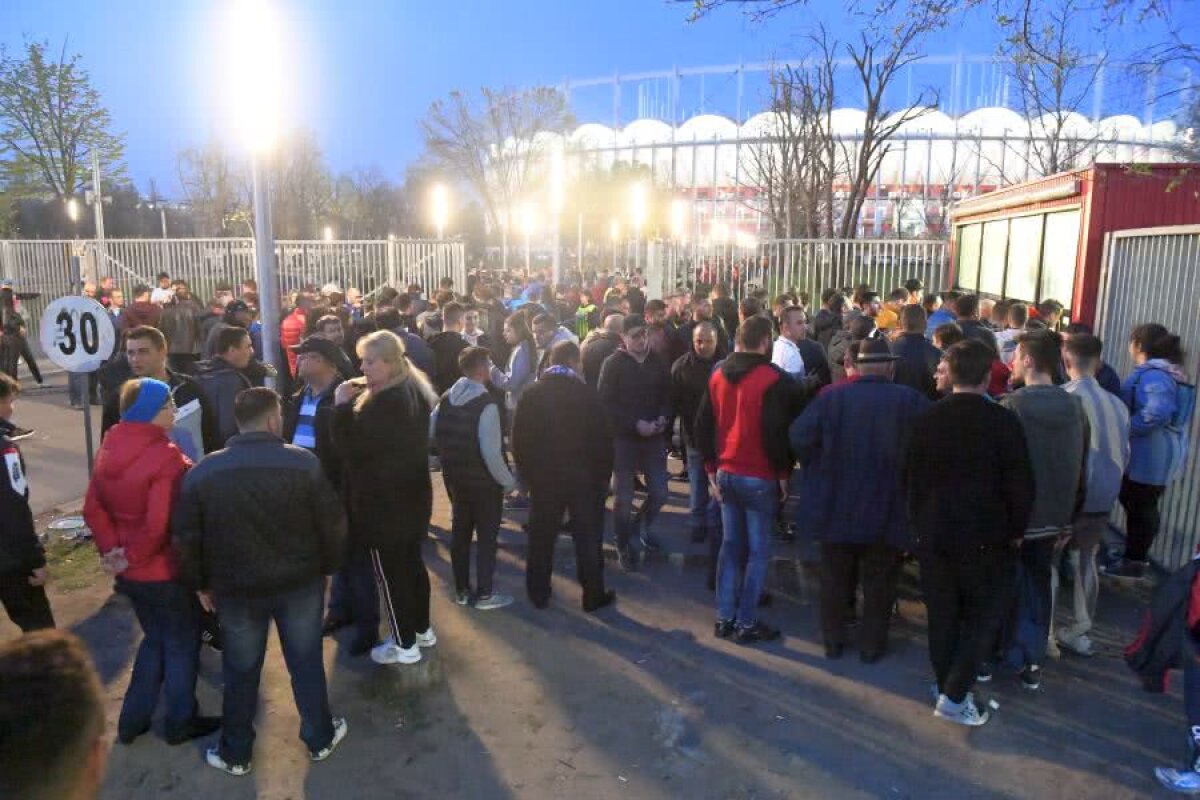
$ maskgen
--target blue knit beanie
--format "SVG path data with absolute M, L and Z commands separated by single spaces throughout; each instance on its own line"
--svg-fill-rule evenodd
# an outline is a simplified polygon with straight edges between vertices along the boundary
M 121 414 L 122 422 L 149 423 L 157 416 L 170 397 L 170 387 L 166 383 L 153 379 L 142 379 L 138 396 L 135 402 Z

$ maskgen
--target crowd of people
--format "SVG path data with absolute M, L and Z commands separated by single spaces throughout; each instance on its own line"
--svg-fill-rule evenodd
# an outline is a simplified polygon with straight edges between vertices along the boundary
M 749 291 L 736 300 L 721 283 L 654 299 L 636 275 L 574 274 L 556 286 L 542 275 L 500 276 L 480 269 L 461 287 L 444 278 L 430 297 L 420 285 L 363 292 L 331 285 L 292 293 L 278 334 L 282 352 L 264 359 L 256 285 L 220 286 L 207 306 L 194 299 L 186 283 L 160 274 L 157 287 L 134 286 L 130 305 L 112 284 L 86 289 L 110 308 L 122 333 L 120 348 L 96 380 L 105 432 L 83 512 L 105 567 L 131 602 L 144 634 L 118 724 L 120 742 L 145 734 L 161 688 L 165 690 L 167 741 L 174 744 L 222 731 L 206 762 L 235 776 L 250 772 L 256 700 L 269 623 L 277 625 L 311 759 L 327 758 L 349 729 L 330 709 L 321 656 L 321 636 L 351 626 L 349 653 L 403 669 L 436 644 L 423 549 L 433 511 L 433 475 L 439 471 L 451 504 L 450 552 L 456 604 L 488 612 L 514 603 L 495 584 L 497 537 L 506 509 L 529 509 L 525 594 L 536 609 L 550 604 L 554 544 L 561 531 L 573 536 L 583 610 L 594 613 L 616 601 L 605 583 L 603 549 L 610 494 L 612 538 L 621 570 L 639 570 L 646 554 L 662 548 L 660 517 L 672 478 L 687 481 L 691 540 L 707 544 L 716 636 L 749 645 L 773 641 L 781 632 L 761 616 L 773 542 L 792 539 L 820 571 L 820 637 L 830 660 L 854 647 L 866 664 L 886 658 L 902 566 L 916 559 L 927 613 L 933 715 L 968 727 L 986 724 L 991 713 L 975 689 L 1008 669 L 1029 690 L 1041 688 L 1046 661 L 1064 650 L 1090 657 L 1101 571 L 1123 580 L 1146 578 L 1161 494 L 1182 469 L 1193 398 L 1178 337 L 1157 323 L 1138 325 L 1125 343 L 1136 366 L 1123 382 L 1102 358 L 1102 343 L 1085 324 L 1065 324 L 1060 303 L 998 302 L 954 291 L 929 294 L 917 279 L 882 296 L 868 285 L 806 293 Z M 2 440 L 9 471 L 0 594 L 12 619 L 26 631 L 54 625 L 44 591 L 45 563 L 28 511 L 19 450 Z M 225 699 L 221 717 L 202 715 L 193 692 L 202 639 L 222 648 Z M 1109 561 L 1104 545 L 1110 513 L 1119 502 L 1128 520 L 1124 554 Z M 1070 625 L 1052 626 L 1063 571 L 1071 576 Z M 17 382 L 0 376 L 0 420 L 11 418 Z M 1200 772 L 1190 768 L 1167 777 L 1200 784 Z M 1194 757 L 1200 758 L 1199 717 L 1193 723 Z M 684 465 L 675 476 L 667 468 L 672 450 Z

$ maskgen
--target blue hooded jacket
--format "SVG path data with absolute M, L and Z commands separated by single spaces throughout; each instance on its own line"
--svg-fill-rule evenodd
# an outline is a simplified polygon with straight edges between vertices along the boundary
M 1122 385 L 1121 396 L 1131 413 L 1131 451 L 1127 477 L 1133 482 L 1164 487 L 1177 476 L 1186 458 L 1186 431 L 1180 431 L 1170 425 L 1178 410 L 1177 383 L 1185 380 L 1178 366 L 1164 359 L 1151 359 L 1134 370 Z

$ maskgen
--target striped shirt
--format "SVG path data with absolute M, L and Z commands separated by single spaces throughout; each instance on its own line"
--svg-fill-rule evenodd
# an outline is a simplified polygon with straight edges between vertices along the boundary
M 316 437 L 315 418 L 319 403 L 319 397 L 314 397 L 310 388 L 305 387 L 298 414 L 296 427 L 293 437 L 292 444 L 312 451 L 316 449 Z
M 1117 397 L 1103 388 L 1092 376 L 1068 382 L 1062 388 L 1080 399 L 1089 421 L 1091 437 L 1087 463 L 1087 489 L 1083 513 L 1110 513 L 1119 493 L 1122 479 L 1130 457 L 1130 416 L 1125 404 Z

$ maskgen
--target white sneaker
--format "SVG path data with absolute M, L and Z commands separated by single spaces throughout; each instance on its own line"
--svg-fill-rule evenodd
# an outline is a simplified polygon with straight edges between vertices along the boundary
M 513 603 L 513 597 L 500 593 L 492 592 L 487 595 L 481 596 L 476 600 L 475 607 L 478 610 L 491 610 L 503 608 Z
M 244 776 L 250 773 L 252 768 L 251 761 L 243 765 L 226 762 L 221 756 L 218 747 L 207 748 L 205 760 L 208 765 L 234 776 Z
M 1086 657 L 1092 657 L 1095 653 L 1094 644 L 1086 634 L 1073 638 L 1060 636 L 1058 642 L 1060 646 L 1078 655 Z
M 421 648 L 432 647 L 437 644 L 437 637 L 431 625 L 425 632 L 416 634 L 416 646 Z
M 1155 776 L 1162 786 L 1176 793 L 1193 796 L 1200 795 L 1200 773 L 1193 771 L 1162 767 L 1157 767 L 1155 771 Z
M 329 757 L 339 744 L 345 737 L 348 731 L 348 725 L 344 718 L 336 717 L 332 719 L 333 725 L 333 737 L 329 745 L 318 751 L 310 751 L 310 759 L 315 762 L 322 761 Z
M 422 656 L 419 648 L 416 644 L 409 648 L 403 648 L 391 639 L 389 639 L 371 650 L 371 657 L 374 662 L 382 665 L 399 664 L 411 664 L 419 662 Z
M 976 707 L 972 693 L 968 693 L 962 703 L 955 703 L 943 694 L 939 695 L 934 712 L 934 716 L 965 726 L 976 727 L 984 725 L 991 717 L 987 710 L 981 711 Z

